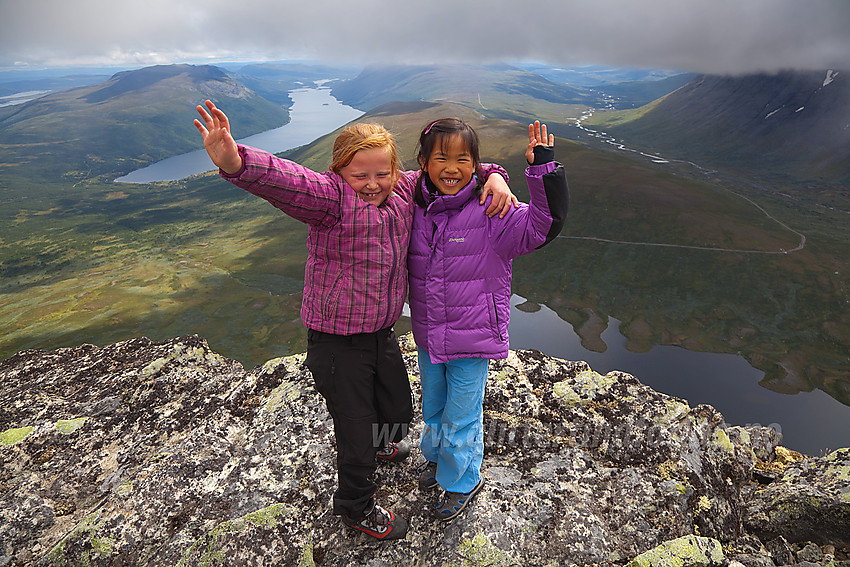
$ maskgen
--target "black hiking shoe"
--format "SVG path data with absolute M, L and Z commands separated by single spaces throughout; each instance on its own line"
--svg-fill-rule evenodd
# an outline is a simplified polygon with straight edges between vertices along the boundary
M 376 453 L 376 460 L 380 462 L 402 462 L 407 459 L 410 454 L 410 443 L 405 439 L 404 439 L 397 443 L 390 442 Z
M 371 512 L 359 520 L 355 520 L 345 515 L 342 516 L 343 523 L 352 528 L 360 531 L 380 540 L 392 540 L 404 538 L 408 529 L 408 523 L 402 518 L 398 518 L 390 511 L 385 509 L 375 504 Z
M 478 483 L 471 491 L 464 493 L 444 491 L 438 503 L 432 510 L 433 515 L 438 519 L 442 521 L 450 520 L 460 514 L 479 491 L 480 491 L 484 484 L 484 479 L 482 476 Z
M 436 477 L 437 467 L 437 463 L 435 462 L 426 461 L 424 468 L 419 472 L 418 485 L 420 490 L 427 490 L 439 486 Z

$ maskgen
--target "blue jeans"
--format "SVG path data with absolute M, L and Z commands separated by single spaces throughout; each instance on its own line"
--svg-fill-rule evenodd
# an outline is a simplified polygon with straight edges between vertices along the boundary
M 418 354 L 422 394 L 422 410 L 424 425 L 419 447 L 428 461 L 437 463 L 436 480 L 443 490 L 463 493 L 471 491 L 480 480 L 480 469 L 483 458 L 483 400 L 488 370 L 489 360 L 481 358 L 458 359 L 445 363 L 433 364 L 427 352 L 419 347 Z

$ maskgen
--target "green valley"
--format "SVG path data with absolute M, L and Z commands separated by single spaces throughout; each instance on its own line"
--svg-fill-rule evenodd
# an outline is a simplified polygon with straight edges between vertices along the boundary
M 662 343 L 705 352 L 740 353 L 765 375 L 763 386 L 788 394 L 820 388 L 844 404 L 850 404 L 850 277 L 850 243 L 846 230 L 846 211 L 825 206 L 827 197 L 840 202 L 842 190 L 825 183 L 807 194 L 796 181 L 792 200 L 779 185 L 766 190 L 738 172 L 707 175 L 676 164 L 658 164 L 560 138 L 556 150 L 569 175 L 572 208 L 563 235 L 538 253 L 515 260 L 514 291 L 530 301 L 547 305 L 578 331 L 588 348 L 600 349 L 599 334 L 610 317 L 619 320 L 630 350 L 642 352 Z M 67 161 L 79 151 L 59 154 L 36 177 L 25 174 L 59 147 L 70 148 L 73 141 L 36 142 L 47 134 L 24 136 L 16 141 L 5 134 L 0 180 L 0 359 L 26 348 L 55 348 L 89 342 L 102 345 L 142 334 L 157 340 L 196 333 L 208 339 L 213 349 L 250 366 L 306 347 L 299 315 L 307 230 L 269 205 L 209 173 L 180 181 L 139 185 L 115 184 L 109 176 L 126 170 L 125 158 L 142 161 L 153 155 L 150 143 L 144 153 L 111 144 L 90 173 Z M 526 194 L 522 182 L 527 118 L 534 115 L 567 131 L 564 117 L 576 116 L 591 100 L 578 91 L 555 98 L 553 85 L 534 78 L 537 97 L 523 92 L 522 74 L 513 74 L 501 86 L 472 90 L 453 84 L 451 92 L 430 92 L 431 100 L 394 101 L 372 108 L 360 121 L 379 121 L 396 133 L 407 167 L 414 167 L 415 141 L 421 127 L 440 115 L 458 115 L 472 123 L 482 139 L 482 159 L 505 165 L 521 198 Z M 327 168 L 334 132 L 286 155 L 319 171 Z M 170 105 L 172 130 L 191 128 L 195 101 L 176 97 Z M 228 102 L 241 128 L 245 115 L 255 115 L 251 128 L 260 126 L 254 96 Z M 199 139 L 173 134 L 169 147 L 200 147 Z M 361 105 L 372 99 L 360 92 Z

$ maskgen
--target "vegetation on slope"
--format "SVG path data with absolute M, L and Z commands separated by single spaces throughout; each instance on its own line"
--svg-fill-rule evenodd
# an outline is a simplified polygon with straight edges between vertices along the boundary
M 173 65 L 119 73 L 106 82 L 55 93 L 16 107 L 10 107 L 0 114 L 0 145 L 5 153 L 0 174 L 8 173 L 45 180 L 64 178 L 77 181 L 107 174 L 116 177 L 170 156 L 198 148 L 198 135 L 191 121 L 197 116 L 193 108 L 208 98 L 232 108 L 232 119 L 238 123 L 242 132 L 254 133 L 284 124 L 289 119 L 285 109 L 262 98 L 230 78 L 218 68 L 207 66 Z
M 618 138 L 626 139 L 630 144 L 661 152 L 671 157 L 698 162 L 706 166 L 728 169 L 776 184 L 790 178 L 808 183 L 845 184 L 850 182 L 850 109 L 846 102 L 850 96 L 850 72 L 789 72 L 772 75 L 755 75 L 743 77 L 702 76 L 643 110 L 630 116 L 622 113 L 598 114 L 587 123 L 597 125 Z

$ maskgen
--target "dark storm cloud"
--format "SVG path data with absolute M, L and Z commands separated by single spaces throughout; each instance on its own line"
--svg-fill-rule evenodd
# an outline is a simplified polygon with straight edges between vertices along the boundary
M 0 5 L 0 66 L 52 64 L 146 64 L 211 59 L 278 59 L 315 58 L 335 61 L 432 63 L 439 62 L 537 60 L 563 65 L 590 64 L 667 68 L 714 73 L 736 73 L 794 68 L 846 68 L 850 60 L 850 0 L 541 0 L 533 3 L 517 0 L 399 2 L 380 0 L 316 0 L 305 2 L 260 0 L 252 2 L 149 0 L 142 2 L 107 0 L 1 0 Z

